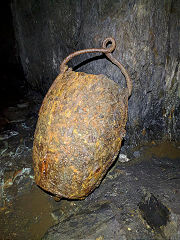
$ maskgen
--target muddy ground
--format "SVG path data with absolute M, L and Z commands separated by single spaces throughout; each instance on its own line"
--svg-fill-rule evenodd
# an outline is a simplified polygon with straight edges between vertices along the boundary
M 78 201 L 72 201 L 64 199 L 59 202 L 55 202 L 52 196 L 44 192 L 36 186 L 34 179 L 32 157 L 32 151 L 33 135 L 36 123 L 38 110 L 41 100 L 27 99 L 24 98 L 8 106 L 1 106 L 0 125 L 0 234 L 0 240 L 34 240 L 77 239 L 98 240 L 109 239 L 136 240 L 169 239 L 176 240 L 180 239 L 180 143 L 174 142 L 159 142 L 153 141 L 147 144 L 142 145 L 124 152 L 125 156 L 120 155 L 98 188 L 84 200 Z

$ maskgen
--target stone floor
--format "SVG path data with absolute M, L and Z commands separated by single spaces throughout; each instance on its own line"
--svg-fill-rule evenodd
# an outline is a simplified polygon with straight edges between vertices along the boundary
M 180 143 L 170 142 L 154 142 L 131 149 L 124 155 L 120 155 L 115 163 L 111 168 L 99 187 L 90 195 L 85 200 L 77 201 L 71 201 L 64 199 L 56 203 L 52 197 L 37 187 L 34 181 L 32 158 L 32 151 L 33 135 L 36 123 L 38 110 L 41 100 L 26 98 L 28 99 L 21 99 L 9 106 L 1 107 L 0 124 L 0 240 L 37 240 L 74 239 L 101 240 L 105 239 L 130 240 L 141 240 L 166 239 L 176 240 L 180 239 Z

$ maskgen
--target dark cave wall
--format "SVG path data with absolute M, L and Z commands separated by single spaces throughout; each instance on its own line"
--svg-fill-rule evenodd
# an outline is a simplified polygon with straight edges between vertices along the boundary
M 133 92 L 129 102 L 129 118 L 127 126 L 126 144 L 135 144 L 144 141 L 148 141 L 152 139 L 161 139 L 180 140 L 180 91 L 179 68 L 179 34 L 178 29 L 180 10 L 180 5 L 178 0 L 154 0 L 150 1 L 146 0 L 80 0 L 53 0 L 49 1 L 37 0 L 14 0 L 12 3 L 12 10 L 14 18 L 14 24 L 21 62 L 28 82 L 34 89 L 40 90 L 44 95 L 59 72 L 59 66 L 63 59 L 70 53 L 77 50 L 85 48 L 100 47 L 101 42 L 110 35 L 116 39 L 117 47 L 113 54 L 117 59 L 121 61 L 129 72 L 133 82 Z M 104 58 L 100 58 L 85 65 L 78 65 L 83 61 L 98 55 L 94 54 L 87 54 L 82 56 L 78 56 L 69 63 L 70 66 L 81 66 L 76 70 L 97 74 L 104 73 L 123 87 L 125 83 L 124 78 L 119 69 Z
M 23 85 L 24 83 L 24 77 L 22 67 L 19 61 L 18 57 L 16 53 L 16 46 L 14 33 L 13 28 L 13 23 L 11 11 L 11 1 L 9 0 L 5 0 L 7 1 L 2 1 L 0 11 L 0 33 L 1 31 L 0 38 L 0 73 L 1 84 L 0 89 L 0 109 L 1 109 L 3 105 L 7 105 L 10 100 L 14 99 L 14 92 L 18 93 L 20 95 L 24 92 L 25 88 Z M 7 98 L 8 95 L 8 100 Z

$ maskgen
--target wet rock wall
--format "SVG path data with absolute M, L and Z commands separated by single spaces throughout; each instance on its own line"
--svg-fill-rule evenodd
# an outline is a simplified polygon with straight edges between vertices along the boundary
M 154 0 L 150 1 L 144 0 L 92 0 L 54 0 L 50 1 L 36 0 L 14 0 L 12 3 L 12 10 L 17 43 L 22 65 L 28 82 L 32 88 L 39 91 L 44 95 L 59 72 L 59 66 L 63 59 L 70 53 L 77 50 L 86 48 L 99 47 L 102 41 L 107 37 L 111 36 L 115 38 L 117 43 L 117 47 L 113 54 L 126 67 L 130 74 L 133 82 L 133 92 L 129 102 L 129 118 L 127 126 L 127 134 L 125 140 L 125 146 L 155 139 L 165 139 L 176 140 L 180 139 L 180 94 L 179 65 L 179 35 L 178 28 L 180 12 L 180 2 L 177 0 Z M 73 66 L 76 71 L 84 71 L 88 73 L 99 74 L 104 74 L 120 84 L 120 86 L 125 86 L 125 81 L 123 76 L 117 67 L 110 63 L 105 57 L 100 54 L 87 54 L 74 58 L 68 65 Z

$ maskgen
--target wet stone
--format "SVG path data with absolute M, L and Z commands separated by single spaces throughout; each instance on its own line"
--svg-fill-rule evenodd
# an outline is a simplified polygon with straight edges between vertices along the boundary
M 146 194 L 138 205 L 141 212 L 141 214 L 146 221 L 150 226 L 151 228 L 155 229 L 160 230 L 160 227 L 167 225 L 167 223 L 169 220 L 170 211 L 168 210 L 166 206 L 165 206 L 152 194 Z
M 118 159 L 118 161 L 123 162 L 121 163 L 127 162 L 131 161 L 130 160 L 125 154 L 119 154 Z
M 136 158 L 140 157 L 140 151 L 135 151 L 133 154 L 134 157 Z
M 34 182 L 34 176 L 32 162 L 32 148 L 34 128 L 36 122 L 36 118 L 34 118 L 30 115 L 33 110 L 33 101 L 31 104 L 31 112 L 30 109 L 30 102 L 20 100 L 18 103 L 13 106 L 7 107 L 0 113 L 4 119 L 8 119 L 6 125 L 0 125 L 0 165 L 1 169 L 0 174 L 0 205 L 3 206 L 12 201 L 17 197 L 27 192 L 31 189 Z
M 180 236 L 179 231 L 179 227 L 180 215 L 176 215 L 152 194 L 148 193 L 146 193 L 143 197 L 140 203 L 138 204 L 140 212 L 143 218 L 150 227 L 154 230 L 156 234 L 156 238 L 161 240 L 168 239 L 179 239 Z
M 69 217 L 68 221 L 62 221 L 61 224 L 64 227 L 60 230 L 59 226 L 51 228 L 43 239 L 49 240 L 50 239 L 82 239 L 86 236 L 87 239 L 95 239 L 101 236 L 105 239 L 119 239 L 120 231 L 120 225 L 118 222 L 115 218 L 115 214 L 112 209 L 109 203 L 110 202 L 104 202 L 102 203 L 97 203 L 89 205 L 89 207 L 82 210 Z
M 179 222 L 180 220 L 180 213 L 179 208 L 180 196 L 179 189 L 180 183 L 178 178 L 180 170 L 179 158 L 180 159 L 179 149 L 177 144 L 172 143 L 167 147 L 166 143 L 157 145 L 152 144 L 142 147 L 137 151 L 141 151 L 141 156 L 136 159 L 131 159 L 131 161 L 122 163 L 118 160 L 105 177 L 100 186 L 92 194 L 82 201 L 70 201 L 62 200 L 59 204 L 59 209 L 54 210 L 52 214 L 56 224 L 55 226 L 50 228 L 44 236 L 42 240 L 67 239 L 121 239 L 125 240 L 134 239 L 145 239 L 149 240 L 156 239 L 160 240 L 169 239 L 178 239 L 180 230 Z M 143 216 L 142 210 L 147 203 L 148 217 Z M 165 151 L 173 153 L 169 159 L 165 156 Z M 154 220 L 148 221 L 150 215 Z M 149 192 L 153 194 L 144 195 Z M 161 154 L 162 158 L 158 157 Z

